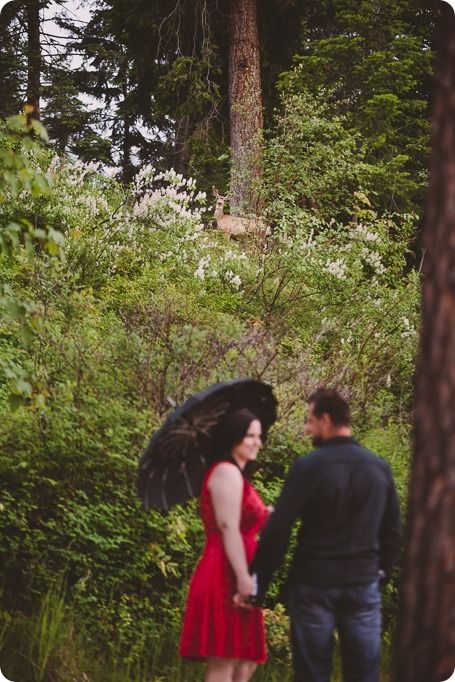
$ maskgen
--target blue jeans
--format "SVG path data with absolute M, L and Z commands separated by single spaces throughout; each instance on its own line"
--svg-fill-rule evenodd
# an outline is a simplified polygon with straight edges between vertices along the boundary
M 300 584 L 292 586 L 290 590 L 291 639 L 295 682 L 330 682 L 334 641 L 334 629 L 338 629 L 344 682 L 378 682 L 378 673 L 381 635 L 381 602 L 378 581 L 371 584 L 338 588 L 321 588 Z

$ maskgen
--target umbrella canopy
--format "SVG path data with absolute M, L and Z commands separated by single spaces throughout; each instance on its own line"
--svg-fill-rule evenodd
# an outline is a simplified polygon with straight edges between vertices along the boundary
M 276 410 L 277 402 L 269 385 L 253 379 L 236 379 L 215 384 L 188 399 L 183 405 L 175 409 L 158 431 L 152 437 L 139 462 L 138 485 L 138 492 L 146 508 L 153 507 L 166 510 L 175 505 L 199 494 L 204 475 L 211 462 L 214 435 L 221 418 L 233 409 L 248 408 L 260 418 L 264 439 L 269 428 L 276 418 Z

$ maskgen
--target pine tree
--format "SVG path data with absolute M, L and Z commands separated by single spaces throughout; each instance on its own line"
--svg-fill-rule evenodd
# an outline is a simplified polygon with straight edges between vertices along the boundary
M 102 136 L 99 130 L 100 111 L 92 106 L 88 107 L 81 99 L 76 76 L 66 55 L 62 54 L 45 68 L 45 82 L 42 89 L 44 103 L 41 118 L 53 146 L 61 156 L 69 152 L 84 161 L 101 161 L 108 164 L 113 163 L 110 151 L 111 145 L 110 140 Z
M 347 115 L 347 126 L 360 133 L 367 153 L 366 159 L 377 167 L 375 183 L 371 187 L 371 198 L 378 194 L 377 207 L 389 210 L 411 211 L 423 205 L 427 171 L 429 132 L 429 110 L 430 88 L 433 60 L 431 45 L 433 30 L 433 14 L 422 0 L 412 4 L 406 1 L 394 2 L 390 0 L 366 0 L 360 4 L 354 0 L 336 0 L 331 4 L 309 5 L 302 24 L 302 46 L 295 62 L 299 78 L 297 87 L 324 94 L 336 111 Z
M 28 112 L 31 117 L 38 119 L 40 118 L 40 109 L 41 87 L 42 65 L 41 40 L 40 31 L 40 0 L 25 0 L 25 13 L 27 25 L 27 68 L 28 72 L 27 89 L 27 102 L 31 108 Z
M 452 245 L 455 238 L 454 214 L 455 188 L 453 181 L 455 170 L 455 17 L 452 9 L 444 2 L 440 8 L 438 31 L 438 52 L 439 62 L 435 86 L 432 139 L 432 154 L 425 237 L 426 248 L 423 270 L 423 313 L 419 363 L 416 390 L 415 435 L 409 499 L 409 517 L 403 576 L 401 585 L 399 622 L 396 641 L 393 679 L 397 682 L 437 682 L 448 679 L 455 669 L 455 527 L 453 523 L 455 454 L 454 402 L 455 390 L 455 295 L 453 275 L 455 268 L 455 253 Z
M 27 50 L 26 37 L 19 18 L 20 5 L 18 0 L 10 1 L 2 8 L 0 26 L 0 118 L 5 119 L 10 116 L 23 112 L 23 108 L 26 98 L 27 67 L 23 57 Z
M 259 187 L 262 181 L 262 138 L 263 132 L 262 93 L 256 0 L 231 0 L 229 11 L 229 106 L 231 158 L 231 210 L 233 214 L 252 213 L 259 213 Z

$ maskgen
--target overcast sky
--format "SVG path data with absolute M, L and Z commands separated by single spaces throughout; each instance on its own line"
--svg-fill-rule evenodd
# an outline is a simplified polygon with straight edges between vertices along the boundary
M 66 15 L 76 23 L 84 23 L 88 21 L 90 17 L 90 3 L 79 0 L 67 0 L 66 2 L 58 4 L 53 1 L 43 12 L 44 21 L 43 24 L 43 30 L 44 34 L 49 34 L 55 36 L 61 36 L 61 44 L 65 44 L 65 34 L 53 20 L 58 15 Z M 80 62 L 79 58 L 74 58 L 74 66 L 77 66 Z

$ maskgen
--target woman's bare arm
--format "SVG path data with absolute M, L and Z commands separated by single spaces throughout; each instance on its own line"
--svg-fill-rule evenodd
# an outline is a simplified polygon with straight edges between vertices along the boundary
M 211 476 L 208 483 L 208 488 L 211 495 L 217 525 L 222 535 L 223 544 L 227 557 L 236 577 L 238 598 L 242 601 L 247 599 L 251 596 L 253 589 L 253 581 L 248 569 L 244 545 L 240 530 L 241 507 L 243 494 L 243 478 L 241 472 L 235 465 L 228 462 L 223 462 L 216 467 Z

